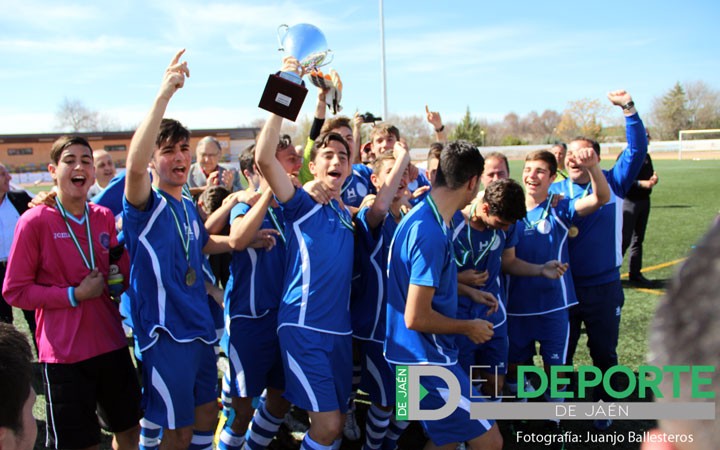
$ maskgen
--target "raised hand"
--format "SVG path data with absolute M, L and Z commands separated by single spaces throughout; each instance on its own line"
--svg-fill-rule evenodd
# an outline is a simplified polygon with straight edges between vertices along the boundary
M 613 104 L 621 107 L 631 102 L 632 98 L 628 92 L 624 90 L 616 90 L 608 93 L 607 96 L 608 98 Z
M 180 62 L 180 59 L 186 50 L 184 48 L 176 53 L 166 70 L 164 76 L 160 91 L 160 96 L 168 100 L 171 98 L 176 91 L 184 86 L 185 78 L 191 76 L 186 61 Z
M 426 105 L 426 118 L 428 122 L 432 125 L 434 130 L 438 130 L 443 126 L 442 119 L 439 112 L 430 111 L 428 105 Z
M 592 148 L 593 147 L 582 147 L 584 148 L 577 149 L 569 153 L 569 157 L 568 159 L 578 166 L 585 168 L 589 168 L 598 164 L 599 160 L 598 156 Z

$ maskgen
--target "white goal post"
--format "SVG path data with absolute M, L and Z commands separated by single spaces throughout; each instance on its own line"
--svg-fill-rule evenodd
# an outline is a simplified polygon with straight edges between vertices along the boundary
M 682 160 L 683 146 L 683 135 L 692 135 L 705 134 L 720 133 L 720 129 L 704 129 L 702 130 L 683 130 L 679 131 L 678 138 L 679 143 L 678 148 L 678 160 Z M 717 142 L 717 140 L 705 141 L 700 141 L 707 144 L 701 147 L 695 146 L 692 149 L 692 151 L 720 151 L 720 147 Z M 691 142 L 693 141 L 686 141 L 686 149 L 688 147 L 687 143 Z

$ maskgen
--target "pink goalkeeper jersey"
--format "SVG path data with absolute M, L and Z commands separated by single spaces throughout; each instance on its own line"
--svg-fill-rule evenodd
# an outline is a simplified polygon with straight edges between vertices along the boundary
M 6 301 L 13 306 L 36 311 L 37 330 L 36 335 L 40 362 L 55 363 L 72 363 L 82 361 L 127 346 L 117 305 L 110 299 L 107 287 L 100 297 L 79 302 L 74 309 L 69 302 L 68 286 L 77 287 L 89 273 L 58 209 L 45 206 L 38 206 L 27 211 L 18 221 L 15 238 L 10 253 L 3 292 Z M 107 281 L 109 266 L 109 249 L 117 244 L 114 218 L 109 209 L 89 203 L 89 218 L 96 265 Z M 88 255 L 88 242 L 84 219 L 81 224 L 68 217 L 68 222 L 72 228 L 83 251 Z M 124 276 L 128 280 L 128 258 L 125 254 L 119 265 Z

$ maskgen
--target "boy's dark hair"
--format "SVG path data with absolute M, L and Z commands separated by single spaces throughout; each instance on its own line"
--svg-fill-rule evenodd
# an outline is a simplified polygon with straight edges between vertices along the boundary
M 352 132 L 352 128 L 353 130 L 351 119 L 345 116 L 335 116 L 325 122 L 321 130 L 321 133 L 326 133 L 333 130 L 337 129 L 341 127 L 348 127 Z
M 488 204 L 489 208 L 488 214 L 499 218 L 510 223 L 514 223 L 522 219 L 526 216 L 525 194 L 520 184 L 511 179 L 503 179 L 491 182 L 486 188 L 484 193 L 483 202 Z
M 0 427 L 7 428 L 17 434 L 21 434 L 23 430 L 22 415 L 23 407 L 31 393 L 32 379 L 32 368 L 31 364 L 32 356 L 31 349 L 26 337 L 13 326 L 5 323 L 0 323 L 0 400 Z
M 446 187 L 452 190 L 457 190 L 474 177 L 479 177 L 482 173 L 484 166 L 484 160 L 477 147 L 465 140 L 449 141 L 444 147 L 441 153 L 434 186 L 437 187 Z
M 52 163 L 57 165 L 59 163 L 60 157 L 63 151 L 70 146 L 75 145 L 82 145 L 88 148 L 92 158 L 92 148 L 89 143 L 85 138 L 78 136 L 62 136 L 54 142 L 50 152 L 50 156 Z
M 179 142 L 185 141 L 189 142 L 190 136 L 190 131 L 186 128 L 178 121 L 173 119 L 163 118 L 160 125 L 158 134 L 155 143 L 157 149 L 165 145 L 173 145 Z
M 256 173 L 254 169 L 255 161 L 255 144 L 253 144 L 248 147 L 242 151 L 239 157 L 239 163 L 241 172 L 247 171 L 252 174 Z
M 428 162 L 431 159 L 440 159 L 440 156 L 443 148 L 443 144 L 439 142 L 435 142 L 430 145 L 430 146 L 427 157 Z
M 314 161 L 320 149 L 327 147 L 330 142 L 335 141 L 342 143 L 347 152 L 348 160 L 350 157 L 350 151 L 348 143 L 345 140 L 340 134 L 334 132 L 322 133 L 317 139 L 316 139 L 310 154 L 310 160 Z
M 571 143 L 577 141 L 582 141 L 587 143 L 590 144 L 593 149 L 598 156 L 600 156 L 601 151 L 600 144 L 596 141 L 592 139 L 586 137 L 580 136 L 578 136 L 571 141 Z
M 551 176 L 557 174 L 557 161 L 555 157 L 552 153 L 547 150 L 536 150 L 530 152 L 526 155 L 525 162 L 534 161 L 542 161 L 548 164 Z
M 503 161 L 504 161 L 507 171 L 509 177 L 510 172 L 510 168 L 508 160 L 505 154 L 503 154 L 503 153 L 496 151 L 489 153 L 485 155 L 484 156 L 485 161 L 486 161 L 490 159 L 499 159 Z
M 208 188 L 198 197 L 198 204 L 201 204 L 204 212 L 208 215 L 212 214 L 216 210 L 221 206 L 223 201 L 231 192 L 226 187 L 217 185 Z

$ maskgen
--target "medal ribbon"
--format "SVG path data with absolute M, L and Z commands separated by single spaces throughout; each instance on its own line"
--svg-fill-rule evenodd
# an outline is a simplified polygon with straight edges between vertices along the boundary
M 475 256 L 470 223 L 466 222 L 467 233 L 466 234 L 470 249 L 467 249 L 464 245 L 461 240 L 457 241 L 462 249 L 460 258 L 458 258 L 456 254 L 455 258 L 456 266 L 461 267 L 467 263 L 468 258 L 471 257 L 473 265 L 478 271 L 481 262 L 489 255 L 489 251 L 497 238 L 497 230 L 493 230 L 493 233 L 484 250 L 476 257 Z M 481 241 L 478 246 L 478 252 L 486 243 L 485 241 Z M 472 209 L 471 211 L 471 218 L 472 216 Z M 455 229 L 452 225 L 451 228 Z
M 85 204 L 84 213 L 84 218 L 89 250 L 89 255 L 86 256 L 78 241 L 76 236 L 69 223 L 67 217 L 67 213 L 60 200 L 59 197 L 56 197 L 57 206 L 66 225 L 68 232 L 72 238 L 73 242 L 81 256 L 84 264 L 89 270 L 93 270 L 96 266 L 95 260 L 94 249 L 89 220 L 89 216 L 87 203 Z
M 587 196 L 591 187 L 591 183 L 588 183 L 588 184 L 582 193 L 580 197 L 581 198 L 583 198 Z M 570 182 L 569 185 L 570 198 L 573 199 L 574 197 L 574 191 L 573 187 L 574 183 Z
M 547 203 L 545 208 L 539 219 L 532 222 L 528 221 L 527 217 L 523 218 L 523 222 L 525 223 L 527 229 L 531 229 L 547 218 L 550 206 L 553 200 L 554 194 L 550 194 L 547 200 Z M 572 191 L 571 194 L 572 197 Z
M 283 243 L 287 244 L 286 238 L 284 234 L 283 230 L 279 223 L 277 216 L 276 216 L 272 207 L 268 207 L 268 212 L 270 216 L 271 220 L 272 223 L 279 233 Z
M 444 222 L 434 201 L 431 196 L 427 196 L 427 202 L 431 209 L 435 218 L 436 219 L 444 234 L 447 238 L 447 228 Z
M 343 226 L 344 226 L 352 232 L 354 233 L 355 229 L 350 219 L 349 221 L 334 204 L 332 199 L 329 203 L 329 204 L 332 210 L 333 209 L 339 218 Z
M 168 203 L 168 207 L 174 219 L 178 233 L 179 233 L 188 264 L 190 267 L 190 258 L 189 253 L 190 237 L 185 238 L 184 234 L 181 228 L 179 219 L 174 210 L 170 202 L 165 193 L 154 187 L 153 187 L 159 194 L 165 198 Z M 187 209 L 184 201 L 181 197 L 181 201 L 186 219 L 186 223 L 189 229 L 190 224 Z

